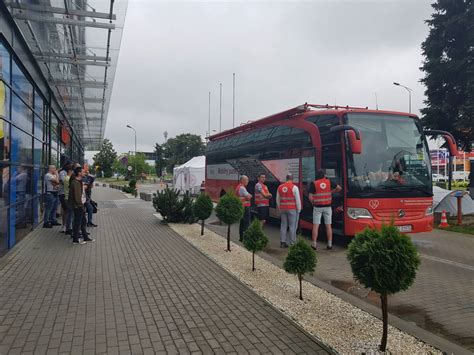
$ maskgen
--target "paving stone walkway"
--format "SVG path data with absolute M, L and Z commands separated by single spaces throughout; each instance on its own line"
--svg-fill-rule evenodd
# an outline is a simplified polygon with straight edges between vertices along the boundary
M 33 353 L 95 354 L 99 353 L 148 354 L 158 353 L 179 354 L 197 353 L 274 354 L 306 353 L 311 354 L 328 354 L 327 350 L 313 338 L 165 226 L 159 225 L 148 202 L 124 198 L 120 192 L 105 188 L 96 188 L 94 195 L 100 207 L 96 222 L 100 226 L 91 230 L 96 243 L 77 246 L 72 245 L 70 239 L 55 229 L 49 230 L 38 228 L 0 261 L 0 354 Z

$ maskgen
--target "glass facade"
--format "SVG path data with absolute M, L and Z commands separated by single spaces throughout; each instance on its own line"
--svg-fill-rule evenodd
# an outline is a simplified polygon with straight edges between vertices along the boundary
M 59 114 L 53 111 L 48 101 L 36 87 L 14 54 L 8 49 L 7 45 L 0 41 L 0 197 L 0 256 L 24 237 L 42 220 L 42 209 L 43 177 L 49 164 L 58 165 L 68 159 L 82 161 L 83 152 L 78 140 L 74 140 L 72 144 L 66 145 L 61 142 L 59 133 L 64 121 Z

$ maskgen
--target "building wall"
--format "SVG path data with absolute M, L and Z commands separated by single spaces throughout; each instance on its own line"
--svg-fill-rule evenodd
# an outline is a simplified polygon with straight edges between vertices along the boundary
M 0 256 L 17 243 L 42 221 L 43 177 L 49 164 L 59 165 L 67 160 L 83 161 L 83 149 L 73 132 L 69 144 L 64 144 L 61 140 L 61 128 L 66 120 L 50 91 L 32 56 L 28 55 L 26 45 L 20 45 L 15 33 L 13 22 L 7 22 L 4 17 L 0 21 Z

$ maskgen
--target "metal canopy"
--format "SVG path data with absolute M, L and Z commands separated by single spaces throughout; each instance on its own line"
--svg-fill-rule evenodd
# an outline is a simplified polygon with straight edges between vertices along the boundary
M 86 150 L 97 150 L 103 140 L 124 23 L 128 0 L 7 0 L 5 2 L 49 83 L 52 91 L 63 110 L 65 117 L 58 117 L 67 121 L 66 126 L 70 125 L 78 136 Z

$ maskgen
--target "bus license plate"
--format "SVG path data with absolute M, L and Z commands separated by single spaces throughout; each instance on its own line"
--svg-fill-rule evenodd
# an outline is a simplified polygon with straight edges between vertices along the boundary
M 398 230 L 401 232 L 411 232 L 412 230 L 412 226 L 410 225 L 406 225 L 402 226 L 397 226 Z

